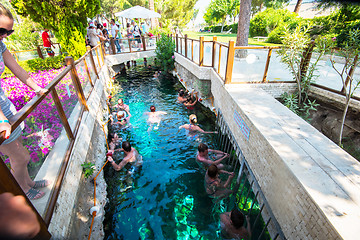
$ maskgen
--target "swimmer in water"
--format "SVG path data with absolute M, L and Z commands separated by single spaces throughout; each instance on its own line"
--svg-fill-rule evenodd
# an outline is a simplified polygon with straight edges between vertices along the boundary
M 207 145 L 203 143 L 200 143 L 198 147 L 198 152 L 196 156 L 196 161 L 206 169 L 211 165 L 213 164 L 217 166 L 219 169 L 223 169 L 225 166 L 220 162 L 222 161 L 229 156 L 229 154 L 218 150 L 209 149 Z M 223 155 L 223 156 L 216 159 L 214 161 L 210 159 L 208 153 L 211 152 Z
M 177 97 L 178 102 L 183 103 L 186 101 L 187 101 L 187 96 L 186 92 L 182 89 L 180 89 L 178 93 L 178 99 Z
M 229 172 L 222 170 L 218 169 L 218 167 L 214 164 L 212 164 L 212 166 L 211 164 L 206 172 L 204 183 L 205 183 L 205 189 L 209 197 L 218 199 L 219 200 L 228 197 L 233 191 L 227 187 L 231 184 L 231 182 L 234 176 L 234 172 Z M 220 179 L 219 176 L 220 173 L 225 173 L 229 175 L 227 181 L 223 184 Z
M 198 100 L 197 92 L 195 92 L 193 96 L 193 93 L 190 94 L 190 96 L 188 96 L 186 101 L 184 103 L 183 101 L 184 107 L 185 105 L 187 109 L 192 110 L 194 109 L 194 107 Z
M 115 121 L 112 115 L 110 115 L 111 125 L 115 125 L 116 124 L 121 126 L 122 127 L 126 126 L 129 122 L 130 118 L 130 116 L 127 116 L 126 118 L 126 112 L 124 111 L 120 111 L 116 113 L 116 119 Z
M 115 105 L 115 107 L 117 110 L 118 111 L 125 111 L 129 117 L 131 117 L 130 110 L 128 105 L 124 104 L 123 99 L 119 98 L 121 99 L 118 99 L 118 104 Z
M 221 233 L 224 239 L 243 239 L 248 240 L 246 239 L 251 239 L 251 234 L 250 217 L 248 216 L 244 217 L 243 213 L 241 213 L 238 209 L 234 209 L 230 212 L 227 212 L 220 214 Z M 247 226 L 246 228 L 244 227 L 245 219 L 246 217 Z
M 135 148 L 131 147 L 131 145 L 128 141 L 124 141 L 122 144 L 122 149 L 119 151 L 123 151 L 125 155 L 122 161 L 118 164 L 115 163 L 113 158 L 111 157 L 113 156 L 108 156 L 107 160 L 108 160 L 116 171 L 120 171 L 123 168 L 129 163 L 131 165 L 128 172 L 129 173 L 131 174 L 136 171 L 140 168 L 143 162 L 142 157 Z
M 143 114 L 148 115 L 148 119 L 147 122 L 151 124 L 149 125 L 156 124 L 158 125 L 153 129 L 157 129 L 161 121 L 161 115 L 163 115 L 167 114 L 166 112 L 162 111 L 156 111 L 155 105 L 154 107 L 153 104 L 150 108 L 150 112 L 146 112 Z M 150 126 L 148 130 L 148 131 L 150 130 L 152 126 Z
M 205 131 L 199 127 L 196 123 L 197 123 L 197 118 L 195 114 L 191 114 L 189 117 L 189 124 L 185 124 L 179 127 L 179 129 L 183 128 L 189 131 L 189 133 L 194 133 L 198 132 L 205 133 L 217 133 L 216 131 L 212 132 L 208 131 Z

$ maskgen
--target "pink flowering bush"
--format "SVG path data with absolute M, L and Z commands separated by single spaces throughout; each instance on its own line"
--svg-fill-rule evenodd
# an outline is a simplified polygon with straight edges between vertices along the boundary
M 60 134 L 63 128 L 62 124 L 51 94 L 48 94 L 44 100 L 37 106 L 24 122 L 25 126 L 22 136 L 23 144 L 28 150 L 31 156 L 30 167 L 30 174 L 35 175 L 53 146 Z M 14 104 L 17 110 L 21 109 L 29 101 L 35 96 L 34 90 L 32 90 L 15 77 L 1 79 L 1 85 L 10 101 Z M 70 74 L 68 74 L 57 84 L 56 89 L 58 94 L 67 118 L 69 117 L 78 100 L 71 78 Z M 33 80 L 41 87 L 46 87 L 65 67 L 46 71 L 41 71 L 34 73 L 30 73 Z M 83 84 L 85 81 L 85 71 L 77 66 L 79 78 Z M 5 159 L 5 163 L 9 163 L 9 159 Z

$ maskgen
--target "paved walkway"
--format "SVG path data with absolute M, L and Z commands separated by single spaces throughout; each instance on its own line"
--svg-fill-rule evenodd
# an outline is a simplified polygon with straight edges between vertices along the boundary
M 234 62 L 232 82 L 261 82 L 263 77 L 268 51 L 269 50 L 248 50 L 248 57 L 244 59 L 236 58 Z M 320 85 L 339 91 L 342 89 L 342 82 L 340 77 L 332 67 L 328 58 L 319 61 L 317 69 L 315 73 L 314 82 Z M 280 58 L 275 49 L 273 50 L 270 62 L 267 78 L 268 81 L 293 81 L 293 78 L 286 65 L 280 62 Z M 212 56 L 212 43 L 204 42 L 204 66 L 211 66 Z M 222 47 L 221 52 L 220 69 L 219 73 L 224 79 L 225 73 L 225 69 L 227 58 L 227 48 Z M 197 63 L 199 62 L 199 42 L 194 42 L 193 51 L 193 61 Z M 360 81 L 360 68 L 356 68 L 354 75 L 354 79 Z M 218 70 L 219 53 L 219 46 L 216 50 L 217 54 L 215 60 L 215 69 Z M 339 63 L 334 64 L 338 70 L 341 71 L 343 64 Z M 191 46 L 189 42 L 187 55 L 191 57 Z M 358 88 L 353 95 L 360 97 L 360 88 Z M 182 53 L 184 56 L 185 50 L 183 46 Z M 353 86 L 354 88 L 356 80 L 354 81 Z M 312 62 L 316 59 L 312 58 Z

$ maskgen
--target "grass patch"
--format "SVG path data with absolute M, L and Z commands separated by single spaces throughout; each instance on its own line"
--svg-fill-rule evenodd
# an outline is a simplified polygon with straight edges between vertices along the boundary
M 204 36 L 204 40 L 207 41 L 208 41 L 212 40 L 214 36 L 217 36 L 219 42 L 227 43 L 231 40 L 237 41 L 236 40 L 236 34 L 216 33 L 198 32 L 188 31 L 184 31 L 183 34 L 187 34 L 189 39 L 190 38 L 195 39 L 199 39 L 200 36 Z M 267 42 L 259 41 L 255 40 L 257 39 L 249 38 L 248 41 L 249 45 L 269 46 L 281 46 L 281 44 L 265 43 Z

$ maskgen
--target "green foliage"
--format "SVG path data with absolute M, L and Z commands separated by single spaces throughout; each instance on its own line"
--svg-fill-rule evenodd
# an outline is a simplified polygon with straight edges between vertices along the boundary
M 212 0 L 206 10 L 206 14 L 204 16 L 204 20 L 208 23 L 212 22 L 213 21 L 218 23 L 220 22 L 224 23 L 227 16 L 231 18 L 233 18 L 236 14 L 236 9 L 240 7 L 239 6 L 240 2 L 235 0 Z
M 168 35 L 162 34 L 160 38 L 157 42 L 155 52 L 157 58 L 160 62 L 161 67 L 163 71 L 169 71 L 173 70 L 175 59 L 174 61 L 175 43 L 170 35 L 170 37 L 166 36 Z
M 14 33 L 5 39 L 5 44 L 6 42 L 7 47 L 10 51 L 21 50 L 25 50 L 36 49 L 37 45 L 42 45 L 42 42 L 38 31 L 40 31 L 40 25 L 37 24 L 33 22 L 29 19 L 25 17 L 21 23 L 22 24 L 16 23 L 15 22 L 13 29 L 15 30 Z
M 316 104 L 308 101 L 308 93 L 310 88 L 310 84 L 318 77 L 315 73 L 316 71 L 316 67 L 321 57 L 334 46 L 334 41 L 331 39 L 322 37 L 317 39 L 314 43 L 310 43 L 309 35 L 307 34 L 308 30 L 298 26 L 293 32 L 285 31 L 283 39 L 283 47 L 278 52 L 282 62 L 286 64 L 297 83 L 297 91 L 296 93 L 298 109 L 296 109 L 289 104 L 290 109 L 295 112 L 301 109 L 303 113 Z M 308 58 L 313 44 L 318 54 L 310 62 Z
M 100 8 L 100 0 L 89 0 L 85 1 L 81 0 L 55 0 L 48 2 L 33 0 L 12 0 L 11 3 L 17 13 L 23 16 L 29 16 L 34 21 L 40 24 L 43 28 L 47 28 L 53 30 L 63 49 L 76 59 L 83 55 L 86 51 L 85 42 L 85 38 L 87 23 L 87 17 L 91 18 L 99 12 Z
M 264 11 L 257 14 L 251 19 L 249 33 L 251 37 L 258 36 L 268 36 L 270 32 L 280 26 L 282 30 L 285 26 L 294 29 L 299 24 L 297 23 L 301 21 L 296 14 L 286 9 L 282 9 L 276 10 L 272 8 L 269 8 Z
M 84 176 L 86 179 L 93 175 L 94 172 L 96 168 L 94 163 L 88 162 L 84 163 L 80 165 L 84 168 L 83 169 Z
M 286 92 L 281 95 L 282 102 L 283 100 L 283 105 L 285 106 L 298 115 L 299 115 L 299 105 L 298 98 L 297 94 L 289 94 Z
M 57 55 L 59 56 L 45 58 L 45 59 L 38 58 L 19 62 L 17 63 L 27 72 L 33 72 L 46 70 L 53 69 L 58 69 L 64 66 L 64 61 L 65 55 Z M 6 66 L 3 76 L 12 76 L 14 75 Z
M 185 27 L 185 26 L 192 18 L 194 13 L 193 9 L 196 2 L 196 0 L 155 0 L 155 10 L 160 13 L 162 17 L 158 19 L 162 27 L 171 29 L 177 26 L 181 28 Z

